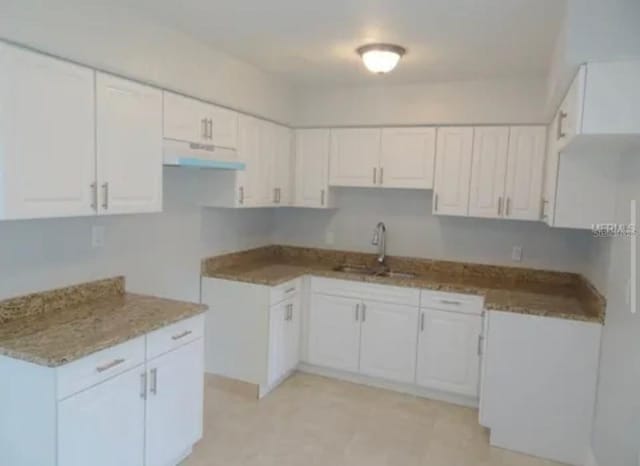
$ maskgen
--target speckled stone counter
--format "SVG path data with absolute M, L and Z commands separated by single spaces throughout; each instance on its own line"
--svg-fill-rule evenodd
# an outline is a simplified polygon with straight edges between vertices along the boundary
M 0 354 L 49 367 L 59 366 L 181 320 L 198 314 L 207 309 L 203 305 L 129 293 L 125 292 L 124 277 L 119 277 L 0 301 Z
M 274 286 L 306 274 L 326 277 L 435 290 L 484 295 L 486 309 L 593 322 L 604 323 L 606 301 L 585 278 L 578 274 L 532 269 L 474 264 L 390 256 L 385 263 L 394 271 L 413 273 L 415 277 L 408 278 L 375 276 L 369 274 L 347 273 L 334 270 L 337 266 L 345 264 L 375 267 L 375 255 L 362 253 L 284 246 L 269 246 L 205 259 L 202 264 L 202 276 Z

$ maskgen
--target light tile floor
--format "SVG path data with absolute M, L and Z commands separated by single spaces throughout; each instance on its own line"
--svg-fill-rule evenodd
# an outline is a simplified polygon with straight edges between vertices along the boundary
M 551 466 L 559 464 L 491 447 L 488 443 L 488 433 L 477 422 L 477 410 L 424 399 L 307 374 L 296 374 L 261 401 L 207 385 L 205 393 L 205 416 L 204 437 L 183 465 L 190 466 Z

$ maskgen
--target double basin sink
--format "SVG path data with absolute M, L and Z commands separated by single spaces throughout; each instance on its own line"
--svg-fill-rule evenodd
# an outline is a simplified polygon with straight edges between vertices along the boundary
M 400 278 L 411 279 L 416 278 L 416 274 L 409 272 L 404 272 L 391 270 L 385 267 L 374 268 L 362 265 L 343 264 L 333 268 L 334 271 L 346 273 L 373 276 L 392 278 Z

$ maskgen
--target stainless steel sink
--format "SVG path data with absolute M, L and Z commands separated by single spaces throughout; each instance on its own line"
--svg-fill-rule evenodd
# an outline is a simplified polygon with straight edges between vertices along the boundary
M 347 273 L 393 278 L 408 279 L 416 278 L 416 274 L 408 272 L 404 272 L 389 270 L 371 268 L 363 265 L 341 264 L 333 269 L 335 271 Z

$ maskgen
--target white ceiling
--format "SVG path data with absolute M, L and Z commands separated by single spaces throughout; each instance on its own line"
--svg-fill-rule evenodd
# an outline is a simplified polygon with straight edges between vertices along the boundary
M 189 33 L 226 52 L 290 82 L 301 85 L 371 84 L 380 82 L 403 83 L 524 77 L 541 77 L 547 72 L 554 43 L 559 30 L 564 9 L 562 0 L 231 0 L 120 0 L 148 17 Z M 354 49 L 361 45 L 373 41 L 391 42 L 407 47 L 408 53 L 394 72 L 386 76 L 375 76 L 365 71 Z

